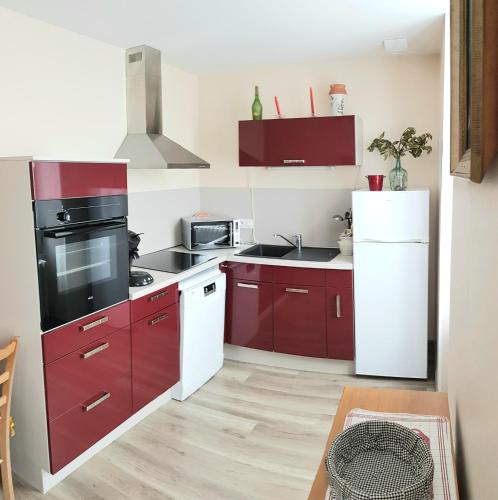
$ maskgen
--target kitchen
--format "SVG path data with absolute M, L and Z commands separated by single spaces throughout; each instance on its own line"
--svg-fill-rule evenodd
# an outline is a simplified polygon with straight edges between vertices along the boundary
M 378 12 L 362 4 L 357 35 L 349 37 L 346 26 L 330 36 L 327 20 L 315 18 L 321 39 L 279 42 L 266 52 L 272 31 L 262 31 L 260 40 L 227 29 L 226 20 L 210 15 L 212 31 L 202 24 L 203 10 L 194 1 L 154 8 L 179 20 L 166 34 L 147 12 L 134 13 L 108 1 L 109 12 L 94 4 L 75 15 L 75 4 L 0 1 L 1 36 L 10 48 L 5 65 L 11 69 L 1 85 L 1 120 L 2 210 L 4 234 L 16 236 L 1 251 L 11 289 L 5 286 L 2 344 L 14 334 L 20 337 L 12 411 L 17 431 L 11 446 L 17 498 L 37 498 L 36 489 L 50 498 L 114 498 L 130 495 L 140 498 L 197 498 L 205 488 L 213 488 L 213 498 L 270 498 L 278 493 L 301 499 L 309 492 L 344 385 L 426 391 L 447 390 L 434 356 L 441 347 L 441 258 L 445 179 L 443 163 L 446 154 L 444 41 L 446 2 L 423 2 L 423 9 L 399 5 L 383 25 L 381 19 L 393 7 L 379 1 Z M 384 131 L 386 137 L 397 138 L 410 126 L 431 134 L 429 154 L 402 156 L 403 167 L 408 171 L 408 191 L 389 191 L 394 161 L 367 147 Z M 106 243 L 89 251 L 90 281 L 70 294 L 72 270 L 57 268 L 57 242 L 64 240 L 66 256 L 87 238 L 66 233 L 82 229 Z M 283 157 L 292 162 L 282 167 L 263 157 L 259 166 L 253 131 L 295 146 Z M 301 25 L 302 5 L 293 5 L 282 18 L 277 1 L 263 6 L 277 31 Z M 336 82 L 346 83 L 345 116 L 331 116 L 329 87 Z M 179 43 L 181 25 L 200 9 L 191 30 L 197 33 L 195 48 Z M 320 9 L 351 21 L 352 11 L 335 3 L 318 2 Z M 64 363 L 71 355 L 96 368 L 93 377 Z M 256 85 L 259 91 L 264 120 L 250 120 Z M 369 192 L 367 176 L 384 175 L 384 192 Z M 313 143 L 330 125 L 339 145 Z M 240 28 L 240 12 L 221 0 L 219 7 Z M 405 35 L 410 49 L 398 51 L 387 43 Z M 130 252 L 135 279 L 146 284 L 127 288 Z M 342 234 L 352 244 L 353 256 L 338 252 Z M 42 279 L 55 269 L 67 288 Z M 89 334 L 77 341 L 67 341 L 71 327 Z M 111 287 L 98 280 L 101 269 L 113 276 Z M 110 388 L 94 386 L 108 377 L 121 381 Z M 300 164 L 299 147 L 309 148 L 306 167 Z M 113 7 L 120 21 L 108 31 L 103 25 L 113 18 Z M 311 122 L 318 128 L 310 136 L 299 131 Z M 113 357 L 116 371 L 97 361 Z M 190 462 L 206 470 L 187 474 Z M 367 29 L 373 16 L 380 30 Z M 295 466 L 292 461 L 293 445 L 299 448 Z M 138 480 L 133 464 L 147 475 Z M 157 453 L 165 459 L 156 463 L 151 457 Z M 220 249 L 205 248 L 213 240 Z

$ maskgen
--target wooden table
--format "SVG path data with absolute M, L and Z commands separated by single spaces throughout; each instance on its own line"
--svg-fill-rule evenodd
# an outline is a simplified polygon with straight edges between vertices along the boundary
M 309 495 L 308 500 L 324 500 L 328 484 L 328 479 L 324 463 L 325 457 L 335 436 L 343 430 L 345 418 L 351 409 L 358 408 L 381 412 L 406 413 L 429 415 L 449 416 L 448 398 L 446 393 L 402 390 L 373 389 L 346 387 L 343 392 L 341 400 L 329 434 L 322 459 L 320 463 Z

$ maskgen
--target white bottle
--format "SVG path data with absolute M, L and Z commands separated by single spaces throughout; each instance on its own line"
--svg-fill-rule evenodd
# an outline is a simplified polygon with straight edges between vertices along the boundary
M 329 92 L 330 100 L 331 116 L 340 116 L 344 115 L 345 101 L 345 97 L 347 93 L 345 84 L 331 84 Z

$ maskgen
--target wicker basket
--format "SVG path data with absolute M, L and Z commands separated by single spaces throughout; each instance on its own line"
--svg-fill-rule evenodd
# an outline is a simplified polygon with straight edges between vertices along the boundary
M 434 471 L 434 464 L 430 450 L 421 437 L 407 428 L 396 423 L 383 421 L 366 421 L 350 427 L 336 437 L 327 455 L 325 464 L 328 472 L 331 488 L 331 499 L 338 500 L 430 500 L 432 496 L 432 486 Z

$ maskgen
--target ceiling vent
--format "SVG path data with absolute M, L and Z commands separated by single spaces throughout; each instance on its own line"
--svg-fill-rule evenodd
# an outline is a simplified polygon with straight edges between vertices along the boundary
M 385 51 L 391 54 L 403 54 L 407 51 L 408 47 L 408 43 L 406 38 L 398 38 L 394 39 L 387 39 L 383 41 Z

